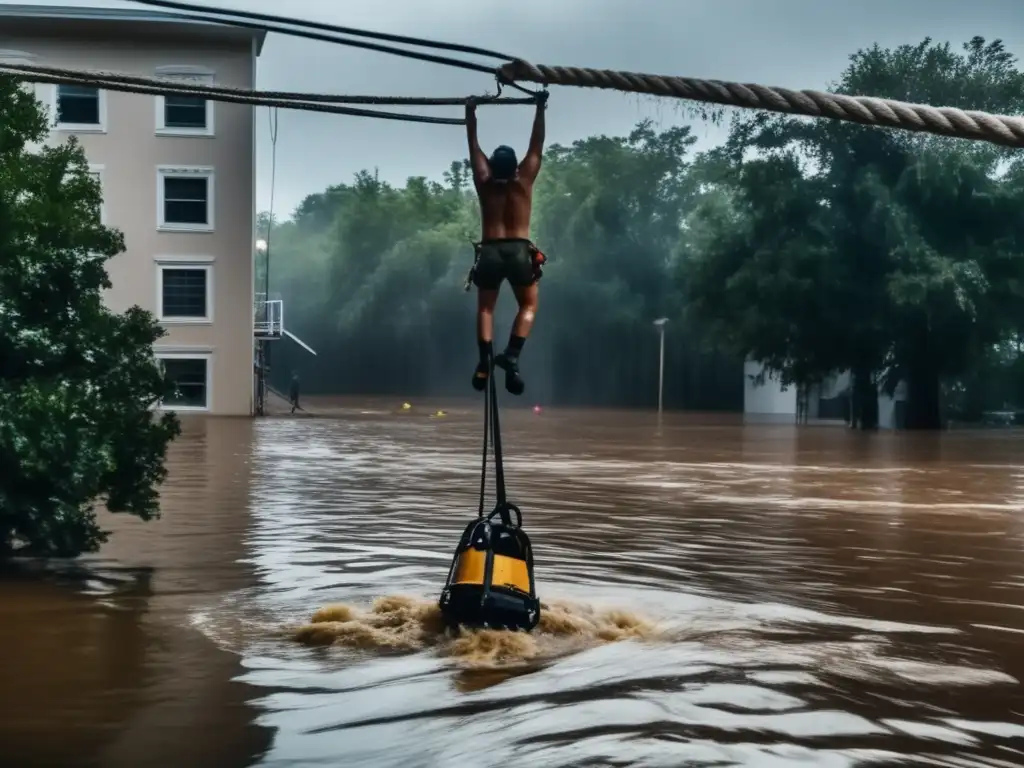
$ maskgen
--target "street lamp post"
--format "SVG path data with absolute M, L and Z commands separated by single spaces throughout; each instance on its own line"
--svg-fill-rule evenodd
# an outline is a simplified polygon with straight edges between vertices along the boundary
M 255 396 L 256 401 L 255 408 L 257 415 L 261 416 L 265 415 L 266 396 L 267 353 L 269 349 L 265 338 L 259 337 L 256 341 L 255 367 L 256 376 L 255 387 L 256 391 Z M 268 273 L 269 263 L 268 242 L 262 238 L 255 241 L 256 252 L 264 256 L 264 266 Z M 261 317 L 254 311 L 254 321 L 267 322 L 267 333 L 269 331 L 268 301 L 269 297 L 266 293 L 264 297 L 263 316 Z
M 658 414 L 660 420 L 663 409 L 663 394 L 664 372 L 665 350 L 665 327 L 669 318 L 663 317 L 653 321 L 654 326 L 658 329 L 660 338 L 659 351 L 659 372 L 658 395 Z
M 257 239 L 255 243 L 256 250 L 261 256 L 262 265 L 264 269 L 264 299 L 269 300 L 269 245 L 266 239 Z

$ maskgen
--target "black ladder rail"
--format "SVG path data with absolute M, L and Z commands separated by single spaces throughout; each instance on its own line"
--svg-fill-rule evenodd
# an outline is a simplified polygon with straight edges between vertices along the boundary
M 496 509 L 505 510 L 508 505 L 506 491 L 500 428 L 499 408 L 497 398 L 494 357 L 493 352 L 488 354 L 487 361 L 488 382 L 485 389 L 484 418 L 484 436 L 478 517 L 483 518 L 485 514 L 486 480 L 489 447 L 493 450 L 495 469 Z
M 485 388 L 484 401 L 485 401 L 484 428 L 480 490 L 478 516 L 481 520 L 484 516 L 486 489 L 486 479 L 488 458 L 490 413 L 492 393 L 491 381 L 493 377 L 493 355 L 489 353 L 487 359 L 488 384 Z
M 498 402 L 493 359 L 493 354 L 490 366 L 489 386 L 492 426 L 491 430 L 492 438 L 492 444 L 495 466 L 496 500 L 498 506 L 504 508 L 507 504 L 500 427 Z

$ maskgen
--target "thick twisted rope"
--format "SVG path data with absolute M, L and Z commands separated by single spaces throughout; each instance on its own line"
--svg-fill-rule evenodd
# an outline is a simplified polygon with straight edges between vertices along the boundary
M 498 82 L 508 84 L 523 81 L 552 85 L 606 89 L 679 98 L 694 101 L 795 115 L 824 118 L 867 125 L 930 133 L 942 136 L 984 141 L 1010 147 L 1024 147 L 1024 118 L 994 115 L 985 112 L 914 104 L 888 99 L 845 95 L 809 90 L 794 90 L 761 85 L 586 68 L 536 65 L 517 59 L 500 67 L 497 72 Z
M 762 85 L 587 68 L 534 65 L 517 58 L 493 70 L 499 82 L 524 90 L 517 82 L 596 88 L 679 98 L 698 102 L 834 120 L 981 141 L 1011 147 L 1024 147 L 1024 118 L 995 115 L 980 111 L 915 104 L 887 99 L 772 87 Z M 187 94 L 228 102 L 439 124 L 464 124 L 461 119 L 408 115 L 338 107 L 340 97 L 274 92 L 260 92 L 176 86 L 169 88 L 166 82 L 104 73 L 85 73 L 66 70 L 61 74 L 42 74 L 43 67 L 39 71 L 34 81 L 86 85 L 136 93 L 172 95 Z M 182 15 L 177 18 L 270 31 L 378 51 L 478 71 L 492 71 L 484 65 L 311 32 L 309 28 L 461 52 L 503 58 L 502 54 L 482 49 L 266 15 L 198 6 L 169 0 L 137 0 L 144 4 L 190 11 L 201 11 L 208 15 Z M 371 97 L 348 97 L 348 103 L 405 104 L 466 103 L 465 99 L 402 100 Z M 535 100 L 501 100 L 485 97 L 480 103 L 521 103 Z M 30 72 L 33 68 L 9 65 L 0 70 Z
M 516 58 L 499 67 L 496 73 L 499 82 L 522 89 L 516 81 L 555 85 L 597 88 L 672 97 L 719 105 L 771 111 L 779 113 L 824 118 L 870 126 L 895 128 L 944 136 L 984 141 L 1010 147 L 1024 147 L 1024 119 L 945 107 L 940 108 L 880 98 L 843 95 L 811 90 L 796 90 L 759 85 L 598 69 L 534 65 Z M 354 35 L 499 59 L 510 59 L 499 52 L 405 36 L 390 35 L 265 14 L 200 6 L 175 0 L 136 0 L 142 4 L 184 11 L 199 11 L 219 17 L 206 20 L 322 40 L 329 39 L 308 30 L 315 29 L 346 35 Z M 394 48 L 387 49 L 335 37 L 334 42 L 471 69 L 481 69 L 479 64 L 427 56 Z

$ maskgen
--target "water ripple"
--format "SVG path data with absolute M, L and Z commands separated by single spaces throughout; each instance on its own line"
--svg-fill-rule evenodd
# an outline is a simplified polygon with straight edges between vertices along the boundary
M 984 462 L 951 444 L 924 460 L 905 445 L 888 444 L 889 456 L 867 453 L 840 429 L 802 439 L 796 430 L 670 429 L 655 433 L 615 424 L 596 426 L 576 415 L 543 422 L 515 412 L 508 420 L 510 494 L 523 509 L 535 545 L 540 597 L 588 611 L 631 611 L 658 625 L 656 636 L 580 647 L 524 664 L 486 669 L 462 668 L 430 644 L 398 650 L 349 645 L 312 649 L 292 645 L 282 633 L 334 602 L 368 616 L 376 599 L 401 594 L 424 605 L 436 597 L 460 529 L 475 512 L 480 457 L 474 421 L 467 413 L 432 421 L 376 410 L 337 420 L 276 420 L 257 424 L 246 560 L 257 571 L 258 586 L 231 592 L 192 618 L 215 641 L 243 656 L 245 682 L 268 692 L 258 700 L 260 723 L 277 730 L 266 766 L 499 766 L 514 760 L 545 766 L 862 766 L 900 763 L 912 755 L 916 766 L 1018 766 L 1024 707 L 1014 636 L 1024 630 L 1024 567 L 1019 559 L 1022 531 L 1016 517 L 1024 508 L 1021 475 L 1005 456 Z

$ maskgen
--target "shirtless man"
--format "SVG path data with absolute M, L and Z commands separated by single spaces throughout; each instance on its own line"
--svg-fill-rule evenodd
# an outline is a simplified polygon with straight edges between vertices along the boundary
M 545 92 L 538 100 L 529 147 L 522 162 L 518 164 L 514 149 L 507 146 L 498 146 L 488 160 L 478 143 L 475 105 L 471 100 L 466 106 L 466 121 L 471 165 L 481 210 L 482 236 L 473 273 L 473 283 L 478 289 L 477 334 L 480 358 L 473 379 L 473 387 L 481 392 L 487 386 L 488 361 L 493 352 L 493 314 L 502 281 L 507 280 L 512 288 L 519 308 L 506 349 L 494 358 L 494 364 L 505 371 L 505 387 L 511 394 L 522 395 L 525 385 L 519 373 L 518 359 L 533 324 L 538 302 L 538 282 L 543 257 L 529 238 L 533 186 L 541 167 L 545 128 L 544 114 L 547 97 Z

